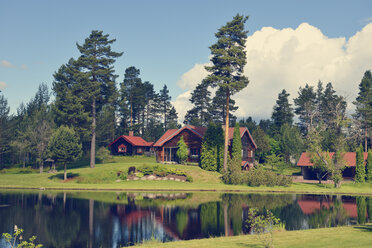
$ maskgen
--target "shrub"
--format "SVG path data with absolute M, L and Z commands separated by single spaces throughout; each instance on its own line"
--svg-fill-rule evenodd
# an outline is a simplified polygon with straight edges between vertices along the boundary
M 144 174 L 140 172 L 137 172 L 136 175 L 139 179 L 140 178 L 144 177 Z
M 127 174 L 126 176 L 123 172 L 122 175 L 121 173 L 119 178 L 122 180 L 127 180 Z
M 135 166 L 132 166 L 128 168 L 128 175 L 130 175 L 134 174 L 136 170 Z
M 182 135 L 181 138 L 178 142 L 177 145 L 178 149 L 176 153 L 179 160 L 181 164 L 185 164 L 187 162 L 188 154 L 188 147 L 186 143 L 185 144 L 184 140 Z
M 108 149 L 104 147 L 100 147 L 97 152 L 96 155 L 97 160 L 101 163 L 104 163 L 108 161 L 112 157 L 109 150 Z
M 191 176 L 187 175 L 186 177 L 186 181 L 191 183 L 192 181 L 193 183 L 193 178 Z

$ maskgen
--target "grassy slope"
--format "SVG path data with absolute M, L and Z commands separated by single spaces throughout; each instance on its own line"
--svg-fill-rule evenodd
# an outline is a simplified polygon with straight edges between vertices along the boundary
M 120 190 L 153 190 L 151 191 L 164 190 L 168 191 L 173 190 L 195 191 L 200 190 L 223 191 L 285 192 L 318 193 L 363 194 L 368 194 L 372 195 L 372 184 L 356 184 L 352 183 L 343 185 L 340 189 L 334 189 L 332 185 L 322 185 L 314 184 L 296 183 L 289 187 L 250 187 L 239 185 L 226 185 L 220 182 L 220 173 L 205 171 L 196 166 L 172 165 L 162 165 L 184 170 L 193 177 L 194 183 L 187 183 L 171 181 L 128 181 L 114 182 L 117 178 L 116 173 L 119 171 L 126 171 L 131 166 L 154 165 L 158 165 L 153 158 L 141 157 L 120 157 L 113 163 L 97 164 L 96 168 L 92 169 L 87 165 L 68 169 L 68 174 L 71 179 L 64 183 L 61 179 L 63 175 L 63 171 L 53 174 L 44 173 L 41 175 L 35 172 L 26 174 L 14 169 L 0 171 L 0 188 L 27 188 L 64 189 L 81 189 Z
M 372 241 L 372 225 L 363 225 L 365 226 L 344 227 L 326 228 L 296 231 L 286 231 L 274 233 L 274 247 L 317 247 L 321 248 L 326 247 L 371 247 Z M 180 248 L 207 247 L 219 248 L 226 247 L 232 248 L 237 247 L 264 247 L 256 235 L 243 235 L 245 236 L 223 237 L 206 239 L 174 242 L 166 243 L 149 242 L 140 246 L 143 247 L 176 247 Z

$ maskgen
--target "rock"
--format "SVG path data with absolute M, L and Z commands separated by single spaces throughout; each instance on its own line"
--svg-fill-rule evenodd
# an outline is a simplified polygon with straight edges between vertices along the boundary
M 147 177 L 143 176 L 145 177 L 139 178 L 142 180 L 147 180 Z
M 153 175 L 150 175 L 146 178 L 149 180 L 153 180 L 157 178 L 157 177 Z
M 175 178 L 171 177 L 170 176 L 169 180 L 175 180 Z
M 133 177 L 133 180 L 139 180 L 139 178 L 137 177 Z
M 179 180 L 181 179 L 175 178 L 175 181 L 179 181 L 178 182 L 182 180 Z
M 163 180 L 170 180 L 166 177 L 164 177 Z
M 116 182 L 120 182 L 122 180 L 118 179 L 116 180 L 114 181 Z

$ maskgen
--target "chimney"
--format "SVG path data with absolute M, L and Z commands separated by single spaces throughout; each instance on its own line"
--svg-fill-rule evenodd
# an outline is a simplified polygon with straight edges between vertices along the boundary
M 133 131 L 129 131 L 129 136 L 134 136 L 134 132 Z

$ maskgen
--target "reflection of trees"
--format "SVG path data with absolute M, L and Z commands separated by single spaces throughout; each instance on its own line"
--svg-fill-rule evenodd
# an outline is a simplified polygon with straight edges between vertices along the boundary
M 184 209 L 183 209 L 176 213 L 176 220 L 178 233 L 179 233 L 181 237 L 183 233 L 185 228 L 187 227 L 188 221 L 188 214 L 186 210 Z
M 330 227 L 342 225 L 346 225 L 349 218 L 349 214 L 343 206 L 342 201 L 335 196 L 323 196 L 319 201 L 319 209 L 317 209 L 310 215 L 308 215 L 308 220 L 309 228 Z
M 201 205 L 200 208 L 201 230 L 203 238 L 204 237 L 215 236 L 219 236 L 224 233 L 224 222 L 223 207 L 220 202 L 210 202 Z
M 367 203 L 368 217 L 369 222 L 372 222 L 372 197 L 368 197 Z
M 306 218 L 300 207 L 297 203 L 293 203 L 281 208 L 280 207 L 272 210 L 272 213 L 276 216 L 280 218 L 283 224 L 284 223 L 285 225 L 285 229 L 288 230 L 298 230 L 303 229 L 305 224 L 304 221 Z
M 366 204 L 366 197 L 362 196 L 357 196 L 356 198 L 357 208 L 358 220 L 358 224 L 365 224 L 366 220 L 367 205 Z

